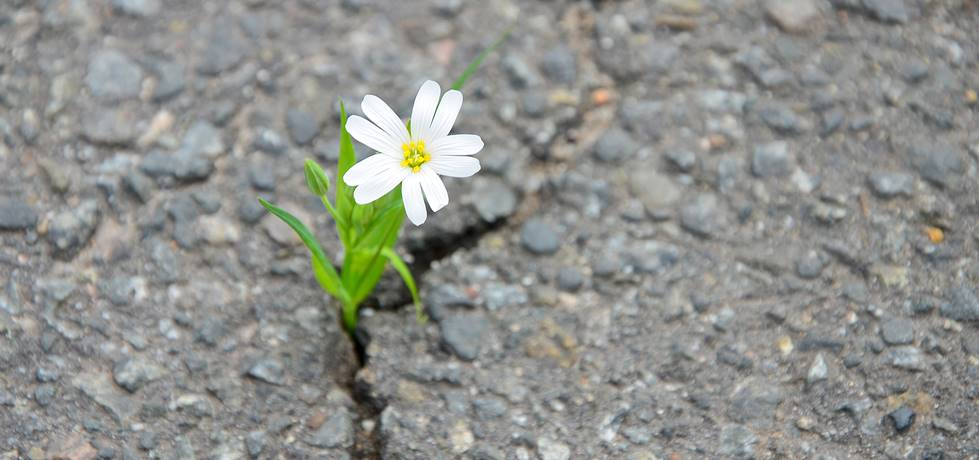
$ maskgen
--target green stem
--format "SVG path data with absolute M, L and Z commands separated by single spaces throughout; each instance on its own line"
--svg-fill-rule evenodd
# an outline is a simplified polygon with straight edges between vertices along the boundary
M 348 334 L 353 335 L 357 326 L 358 318 L 358 310 L 357 305 L 351 302 L 342 304 L 342 319 L 344 327 Z
M 349 224 L 345 217 L 340 214 L 327 197 L 326 195 L 321 196 L 321 200 L 327 210 L 342 229 L 349 229 Z M 340 232 L 341 241 L 345 247 L 349 247 L 349 241 L 347 241 L 347 231 L 342 231 Z

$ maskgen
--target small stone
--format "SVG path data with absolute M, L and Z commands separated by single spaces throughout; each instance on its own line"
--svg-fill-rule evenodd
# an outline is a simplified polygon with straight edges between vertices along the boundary
M 680 222 L 682 227 L 688 231 L 699 237 L 708 238 L 712 237 L 717 230 L 718 225 L 717 208 L 718 205 L 716 196 L 712 194 L 701 194 L 690 203 L 682 208 L 680 212 Z
M 795 423 L 796 427 L 804 431 L 811 431 L 815 428 L 816 424 L 815 420 L 810 417 L 806 416 L 802 416 L 797 419 Z
M 494 223 L 499 220 L 508 218 L 515 212 L 517 205 L 517 194 L 507 183 L 500 179 L 493 177 L 478 177 L 473 187 L 472 198 L 474 207 L 482 219 L 488 223 Z
M 801 118 L 790 108 L 779 103 L 761 103 L 757 108 L 758 114 L 762 121 L 773 130 L 779 133 L 791 135 L 800 134 L 808 130 L 809 128 L 808 122 Z
M 135 171 L 133 171 L 123 177 L 123 182 L 127 190 L 129 190 L 141 203 L 145 204 L 149 202 L 155 189 L 155 186 L 153 181 L 145 175 Z
M 34 399 L 36 403 L 42 407 L 46 407 L 51 404 L 54 399 L 55 395 L 55 387 L 50 384 L 42 384 L 37 387 L 34 392 Z
M 569 446 L 558 441 L 546 437 L 537 439 L 537 450 L 541 460 L 569 460 L 571 457 L 571 450 Z
M 329 448 L 348 448 L 353 445 L 354 437 L 354 431 L 353 422 L 350 415 L 346 410 L 341 408 L 330 415 L 327 419 L 316 431 L 306 438 L 306 442 L 314 447 Z
M 36 225 L 38 217 L 37 212 L 32 207 L 22 200 L 11 198 L 0 198 L 0 230 L 25 230 L 33 228 Z
M 130 392 L 135 392 L 145 385 L 159 379 L 167 373 L 165 369 L 144 359 L 135 357 L 124 360 L 116 365 L 113 370 L 113 375 L 115 382 Z
M 584 278 L 580 270 L 574 267 L 562 267 L 557 274 L 557 284 L 560 289 L 569 292 L 575 292 L 580 289 L 584 281 Z
M 289 109 L 286 113 L 286 127 L 294 143 L 298 145 L 305 145 L 311 142 L 319 132 L 320 128 L 320 124 L 315 115 L 306 111 L 298 109 Z
M 811 385 L 820 381 L 826 380 L 828 376 L 828 366 L 822 353 L 818 353 L 815 358 L 808 371 L 806 379 L 807 384 Z
M 883 198 L 887 199 L 899 196 L 911 196 L 913 192 L 914 178 L 910 174 L 897 172 L 875 172 L 868 175 L 868 180 L 874 193 Z
M 43 383 L 48 383 L 56 381 L 60 378 L 60 373 L 55 369 L 42 367 L 38 367 L 35 373 L 35 377 L 38 382 Z
M 83 137 L 91 143 L 112 146 L 127 146 L 135 140 L 138 134 L 135 127 L 134 116 L 130 111 L 122 109 L 110 109 L 100 108 L 89 112 L 81 120 L 82 129 L 81 133 Z
M 788 144 L 782 140 L 755 146 L 752 158 L 752 172 L 759 177 L 782 177 L 790 175 L 795 166 L 795 162 L 793 157 L 788 150 Z
M 221 131 L 209 122 L 204 120 L 197 120 L 187 130 L 184 135 L 181 142 L 181 151 L 185 152 L 189 155 L 194 157 L 201 156 L 209 158 L 214 158 L 224 153 L 225 149 Z
M 885 23 L 891 23 L 904 24 L 908 22 L 909 18 L 909 12 L 903 0 L 860 0 L 864 9 L 869 15 L 878 20 Z
M 670 177 L 661 174 L 650 168 L 634 168 L 629 174 L 629 188 L 632 193 L 642 204 L 647 214 L 656 218 L 664 218 L 670 216 L 667 213 L 682 196 L 682 191 Z
M 846 207 L 837 206 L 820 201 L 814 203 L 809 209 L 811 216 L 820 223 L 826 225 L 831 225 L 840 221 L 846 217 L 848 213 Z
M 488 321 L 482 314 L 470 313 L 461 313 L 463 314 L 449 315 L 440 322 L 442 344 L 446 349 L 461 359 L 471 361 L 477 358 L 489 329 Z
M 105 49 L 95 53 L 89 61 L 88 72 L 85 78 L 85 82 L 91 92 L 95 97 L 109 101 L 117 101 L 138 97 L 142 86 L 143 72 L 139 65 L 124 54 L 116 50 L 110 49 Z
M 156 15 L 160 10 L 160 0 L 112 0 L 112 4 L 113 10 L 123 14 L 135 17 L 148 17 Z
M 288 145 L 283 137 L 276 131 L 270 128 L 260 128 L 253 140 L 253 147 L 261 151 L 269 154 L 278 155 L 283 153 L 288 149 Z
M 41 123 L 36 111 L 32 109 L 26 109 L 23 113 L 21 123 L 18 128 L 19 131 L 25 142 L 30 145 L 33 145 L 40 133 L 41 127 Z
M 78 373 L 72 380 L 72 385 L 79 389 L 83 393 L 108 411 L 118 423 L 123 423 L 137 413 L 138 407 L 127 395 L 120 393 L 112 383 L 111 379 L 104 373 L 97 373 L 93 372 Z
M 694 170 L 697 163 L 697 158 L 694 153 L 688 150 L 672 150 L 666 153 L 666 157 L 670 164 L 680 172 L 688 173 Z
M 241 237 L 241 233 L 237 225 L 227 219 L 216 216 L 205 216 L 196 221 L 206 242 L 212 245 L 225 245 L 237 243 Z
M 921 142 L 914 144 L 910 150 L 911 162 L 922 178 L 940 187 L 950 187 L 955 185 L 959 176 L 965 172 L 965 165 L 957 148 L 944 142 L 939 141 L 929 143 Z
M 942 316 L 958 321 L 968 321 L 972 322 L 979 321 L 979 299 L 973 289 L 965 285 L 961 285 L 950 289 L 946 296 L 946 300 L 940 305 L 940 312 Z
M 758 440 L 756 435 L 749 429 L 741 425 L 728 425 L 721 428 L 719 454 L 726 457 L 731 458 L 744 459 L 755 458 L 754 447 Z
M 904 433 L 913 425 L 916 415 L 914 411 L 907 406 L 902 406 L 887 415 L 887 417 L 891 422 L 898 433 Z
M 932 419 L 932 426 L 937 429 L 951 435 L 954 435 L 958 433 L 960 429 L 954 422 L 946 418 L 942 417 L 936 417 Z
M 539 82 L 539 78 L 523 58 L 516 54 L 507 54 L 502 61 L 503 67 L 513 87 L 520 89 L 531 87 L 538 86 Z
M 149 450 L 154 449 L 157 445 L 157 437 L 155 432 L 151 431 L 144 431 L 139 434 L 138 441 L 139 447 L 144 450 Z
M 812 30 L 818 22 L 820 18 L 820 12 L 816 4 L 813 0 L 769 0 L 764 3 L 766 13 L 782 30 L 792 33 L 802 33 Z
M 285 368 L 280 360 L 272 358 L 264 358 L 259 360 L 249 368 L 248 375 L 252 377 L 274 385 L 282 385 L 286 383 Z
M 828 258 L 820 252 L 814 250 L 810 250 L 801 258 L 796 262 L 796 270 L 799 277 L 806 279 L 813 279 L 818 278 L 821 274 L 828 261 Z
M 248 453 L 251 458 L 258 458 L 264 449 L 267 439 L 267 435 L 265 431 L 258 430 L 249 432 L 245 438 L 245 443 Z
M 525 249 L 537 255 L 548 255 L 556 253 L 560 247 L 560 240 L 557 234 L 551 225 L 537 218 L 533 218 L 524 223 L 521 230 L 521 242 Z
M 619 128 L 612 128 L 604 133 L 597 141 L 594 148 L 594 153 L 597 159 L 604 162 L 611 163 L 620 161 L 627 158 L 633 157 L 638 150 L 638 146 L 629 134 L 625 131 Z
M 910 320 L 902 318 L 895 318 L 884 321 L 881 325 L 881 336 L 885 343 L 889 345 L 906 345 L 912 343 L 914 338 L 913 328 L 913 324 Z
M 242 35 L 237 29 L 235 22 L 232 18 L 224 18 L 209 24 L 205 24 L 205 32 L 199 41 L 203 46 L 202 55 L 197 66 L 197 71 L 206 76 L 215 76 L 235 67 L 244 60 L 248 47 Z
M 889 348 L 885 356 L 885 360 L 894 367 L 912 371 L 924 371 L 926 367 L 920 350 L 913 346 L 907 345 Z
M 775 410 L 784 398 L 778 386 L 772 382 L 759 379 L 749 379 L 735 386 L 730 397 L 730 407 L 727 414 L 731 419 L 741 423 L 748 423 L 753 426 L 764 427 L 771 425 L 773 421 Z
M 97 226 L 100 213 L 96 200 L 86 200 L 74 208 L 57 214 L 50 221 L 47 238 L 58 252 L 64 253 L 73 251 L 82 247 L 89 241 Z
M 160 59 L 151 63 L 151 71 L 157 76 L 157 81 L 152 94 L 152 100 L 157 103 L 166 101 L 180 94 L 184 89 L 186 84 L 185 69 L 183 65 L 176 61 Z
M 545 75 L 556 82 L 568 85 L 574 83 L 576 76 L 576 60 L 570 49 L 564 46 L 561 46 L 551 49 L 544 54 L 541 59 L 541 67 Z

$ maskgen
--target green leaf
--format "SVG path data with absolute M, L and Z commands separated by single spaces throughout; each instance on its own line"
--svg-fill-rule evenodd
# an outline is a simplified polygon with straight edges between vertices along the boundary
M 338 297 L 343 301 L 349 300 L 349 295 L 343 288 L 339 276 L 310 230 L 298 219 L 286 211 L 263 199 L 259 198 L 260 203 L 272 214 L 276 216 L 294 230 L 309 250 L 315 263 L 313 267 L 318 280 L 325 289 L 327 285 L 332 286 L 338 286 L 336 293 L 327 289 L 328 292 Z M 320 279 L 320 275 L 330 278 L 326 283 Z M 323 274 L 317 274 L 317 262 Z
M 307 186 L 311 193 L 319 197 L 325 197 L 330 187 L 330 182 L 328 178 L 320 165 L 311 159 L 306 159 L 304 163 L 304 174 Z
M 354 302 L 359 302 L 368 297 L 373 290 L 381 275 L 386 264 L 385 258 L 380 254 L 383 248 L 393 246 L 398 236 L 405 214 L 394 208 L 394 212 L 378 219 L 378 224 L 369 232 L 365 234 L 363 239 L 353 253 L 354 258 L 349 267 L 352 272 L 349 277 L 347 273 L 348 267 L 345 263 L 343 276 L 344 282 L 349 291 Z
M 311 257 L 311 263 L 314 275 L 321 287 L 327 292 L 340 300 L 344 297 L 340 294 L 344 289 L 340 279 L 332 265 L 322 263 L 315 257 Z
M 466 82 L 479 67 L 486 58 L 490 54 L 503 44 L 515 27 L 515 24 L 512 24 L 504 30 L 494 43 L 485 49 L 472 61 L 455 81 L 452 86 L 452 89 L 461 90 L 462 87 Z
M 423 307 L 418 292 L 416 284 L 408 266 L 392 248 L 386 247 L 382 249 L 382 253 L 387 259 L 402 278 L 406 286 L 411 294 L 416 311 L 416 317 L 419 322 L 423 322 L 427 320 L 423 311 Z
M 342 218 L 337 220 L 337 231 L 343 241 L 352 241 L 351 234 L 354 223 L 352 214 L 356 204 L 353 197 L 353 188 L 347 185 L 343 180 L 343 175 L 356 163 L 356 156 L 351 137 L 346 129 L 347 115 L 343 101 L 340 99 L 340 132 L 338 169 L 338 178 L 336 182 L 336 193 L 335 200 L 337 213 Z M 340 224 L 341 220 L 344 224 Z

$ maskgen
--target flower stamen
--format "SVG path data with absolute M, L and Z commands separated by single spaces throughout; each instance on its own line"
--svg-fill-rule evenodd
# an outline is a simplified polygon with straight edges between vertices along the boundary
M 400 165 L 403 167 L 409 167 L 415 173 L 419 172 L 421 165 L 431 160 L 431 156 L 426 151 L 424 141 L 418 140 L 403 144 L 402 148 L 403 152 L 404 158 Z

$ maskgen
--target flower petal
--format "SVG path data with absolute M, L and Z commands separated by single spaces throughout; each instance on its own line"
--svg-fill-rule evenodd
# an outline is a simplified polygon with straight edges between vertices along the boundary
M 439 83 L 429 80 L 422 85 L 417 94 L 415 99 L 411 116 L 411 136 L 413 140 L 420 140 L 427 141 L 431 140 L 430 134 L 432 122 L 438 105 L 441 94 Z
M 364 97 L 361 107 L 367 117 L 391 137 L 397 143 L 400 151 L 400 146 L 408 142 L 409 138 L 407 129 L 404 123 L 386 103 L 378 97 L 373 95 L 368 95 Z
M 374 177 L 381 174 L 386 173 L 390 170 L 401 168 L 399 161 L 388 155 L 382 154 L 375 154 L 353 165 L 343 176 L 343 181 L 350 186 L 358 186 L 370 180 Z
M 385 195 L 397 186 L 411 172 L 406 168 L 397 168 L 399 169 L 389 170 L 375 176 L 355 188 L 354 193 L 355 203 L 363 205 L 372 202 Z
M 466 134 L 457 134 L 439 138 L 432 142 L 429 148 L 430 153 L 434 156 L 452 155 L 473 155 L 479 152 L 484 147 L 484 143 L 478 135 Z
M 420 174 L 409 174 L 402 183 L 402 196 L 406 213 L 409 219 L 416 226 L 422 225 L 427 220 L 427 212 L 422 194 Z
M 369 147 L 374 150 L 398 159 L 402 158 L 401 146 L 395 138 L 364 118 L 356 115 L 348 117 L 346 128 L 350 135 L 359 142 Z
M 423 166 L 418 174 L 413 174 L 419 177 L 424 194 L 433 212 L 436 212 L 446 206 L 449 201 L 448 193 L 442 180 L 429 166 Z
M 429 133 L 430 139 L 435 140 L 447 136 L 453 126 L 460 111 L 463 101 L 463 96 L 461 92 L 456 90 L 449 90 L 441 99 L 433 119 Z
M 452 177 L 470 177 L 481 169 L 479 161 L 475 158 L 467 156 L 446 155 L 442 156 L 433 157 L 429 163 L 434 171 L 441 175 Z

